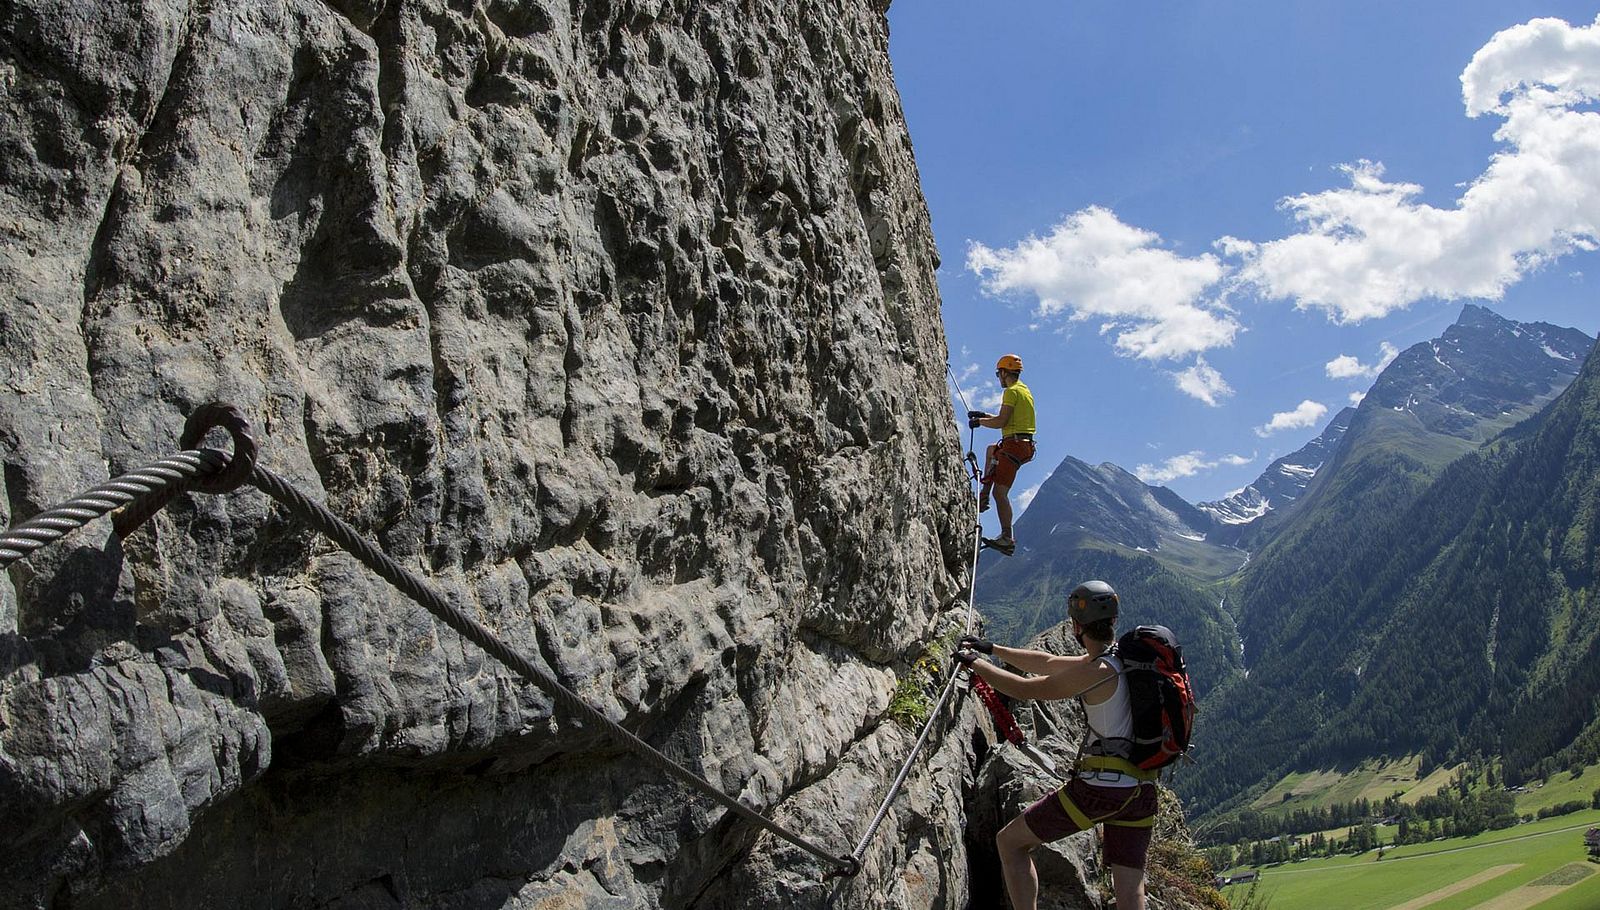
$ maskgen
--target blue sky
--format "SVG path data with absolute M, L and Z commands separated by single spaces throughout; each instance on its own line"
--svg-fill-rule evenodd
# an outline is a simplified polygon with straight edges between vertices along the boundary
M 993 361 L 1004 352 L 1018 353 L 1039 405 L 1039 456 L 1019 477 L 1018 492 L 1037 485 L 1064 456 L 1115 462 L 1196 501 L 1220 497 L 1252 480 L 1273 458 L 1299 447 L 1366 386 L 1388 352 L 1436 336 L 1471 301 L 1522 321 L 1544 320 L 1596 333 L 1600 219 L 1600 5 L 1550 2 L 1166 2 L 1143 4 L 1050 0 L 978 4 L 965 0 L 897 0 L 890 10 L 891 54 L 943 263 L 939 277 L 952 364 L 972 398 L 993 398 Z

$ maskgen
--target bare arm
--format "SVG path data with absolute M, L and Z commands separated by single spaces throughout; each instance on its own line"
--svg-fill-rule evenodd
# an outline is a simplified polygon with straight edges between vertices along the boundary
M 1071 663 L 1078 661 L 1074 658 L 1055 655 L 1047 652 L 994 645 L 993 654 L 1010 665 L 1024 672 L 1045 675 L 1053 674 L 1066 668 Z
M 1003 429 L 1010 418 L 1013 408 L 1011 405 L 1002 405 L 998 413 L 992 416 L 984 418 L 979 421 L 980 425 L 984 427 L 998 429 Z
M 979 659 L 970 665 L 973 671 L 990 683 L 995 689 L 1013 698 L 1050 700 L 1074 697 L 1104 679 L 1107 673 L 1115 673 L 1110 668 L 1100 664 L 1074 660 L 1071 665 L 1051 675 L 1024 677 Z

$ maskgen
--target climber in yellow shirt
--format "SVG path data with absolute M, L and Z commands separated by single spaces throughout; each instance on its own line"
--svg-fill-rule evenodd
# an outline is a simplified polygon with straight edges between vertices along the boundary
M 1036 431 L 1034 400 L 1030 389 L 1019 380 L 1023 367 L 1020 357 L 1008 353 L 997 361 L 996 374 L 1003 390 L 999 414 L 991 415 L 981 411 L 968 411 L 969 428 L 986 427 L 1002 430 L 1001 441 L 987 447 L 979 504 L 980 512 L 988 510 L 991 493 L 995 496 L 1000 528 L 1000 536 L 983 542 L 1009 556 L 1015 550 L 1015 542 L 1012 533 L 1012 508 L 1008 495 L 1020 466 L 1032 460 L 1035 453 L 1034 435 Z

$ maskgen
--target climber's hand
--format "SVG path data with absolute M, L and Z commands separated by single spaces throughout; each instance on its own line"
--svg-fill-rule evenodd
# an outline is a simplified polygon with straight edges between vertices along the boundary
M 958 648 L 965 650 L 971 650 L 987 655 L 992 655 L 994 646 L 992 642 L 980 637 L 972 635 L 966 635 L 959 640 Z

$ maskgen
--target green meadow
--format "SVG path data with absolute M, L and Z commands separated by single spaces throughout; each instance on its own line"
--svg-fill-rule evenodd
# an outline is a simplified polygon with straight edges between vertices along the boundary
M 1600 864 L 1587 863 L 1583 837 L 1586 828 L 1600 825 L 1600 810 L 1589 810 L 1473 836 L 1385 849 L 1381 861 L 1375 851 L 1358 856 L 1345 856 L 1272 866 L 1261 869 L 1261 893 L 1267 897 L 1269 910 L 1522 910 L 1533 906 L 1543 910 L 1594 910 L 1600 906 Z M 1242 900 L 1246 886 L 1231 886 L 1224 891 L 1234 903 Z M 1248 869 L 1232 869 L 1233 876 Z
M 1298 772 L 1289 774 L 1252 803 L 1252 808 L 1270 812 L 1288 812 L 1298 808 L 1324 807 L 1363 798 L 1379 802 L 1397 792 L 1405 792 L 1409 802 L 1434 792 L 1447 783 L 1455 769 L 1441 767 L 1425 778 L 1417 777 L 1421 758 L 1412 756 L 1407 758 L 1366 762 L 1349 771 Z M 1600 785 L 1600 775 L 1596 775 L 1595 783 Z

